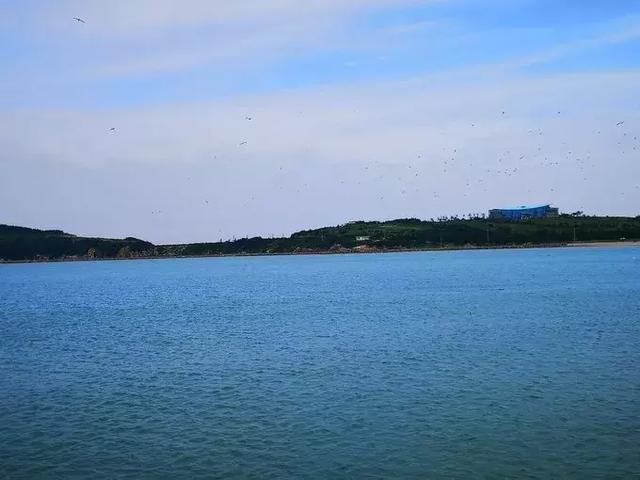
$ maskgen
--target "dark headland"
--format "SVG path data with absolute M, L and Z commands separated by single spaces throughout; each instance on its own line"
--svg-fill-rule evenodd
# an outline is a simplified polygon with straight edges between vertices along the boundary
M 510 248 L 540 246 L 559 246 L 577 243 L 636 241 L 640 239 L 640 216 L 632 217 L 586 216 L 581 214 L 564 215 L 515 221 L 489 219 L 480 217 L 464 218 L 459 217 L 422 220 L 413 218 L 384 221 L 359 221 L 331 227 L 300 231 L 288 237 L 272 238 L 252 237 L 209 243 L 158 245 L 135 238 L 114 239 L 81 237 L 58 230 L 41 230 L 0 224 L 0 261 L 7 262 L 141 258 L 163 258 L 192 256 L 351 253 L 472 248 Z

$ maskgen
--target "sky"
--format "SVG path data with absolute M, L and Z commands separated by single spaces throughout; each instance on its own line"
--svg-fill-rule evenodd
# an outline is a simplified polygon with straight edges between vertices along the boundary
M 424 219 L 485 212 L 490 208 L 549 202 L 564 212 L 640 216 L 640 0 L 180 0 L 0 0 L 0 223 L 58 229 L 89 236 L 116 237 L 132 236 L 158 243 L 183 243 L 257 236 L 288 235 L 299 230 L 353 221 L 415 217 Z

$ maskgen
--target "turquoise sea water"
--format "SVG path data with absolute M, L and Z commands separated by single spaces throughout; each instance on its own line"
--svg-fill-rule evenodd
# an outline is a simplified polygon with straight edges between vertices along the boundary
M 52 264 L 0 265 L 0 478 L 424 478 L 637 478 L 640 473 L 640 248 L 603 249 L 598 248 L 416 253 L 401 254 L 192 259 Z

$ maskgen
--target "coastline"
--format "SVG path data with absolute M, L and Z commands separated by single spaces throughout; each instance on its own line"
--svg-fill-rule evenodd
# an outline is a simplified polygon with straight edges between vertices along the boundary
M 373 248 L 362 250 L 351 249 L 347 251 L 334 251 L 330 250 L 289 252 L 270 252 L 248 253 L 193 255 L 166 255 L 144 256 L 99 258 L 90 258 L 86 257 L 30 260 L 0 260 L 0 265 L 9 264 L 54 263 L 85 262 L 116 261 L 155 260 L 201 258 L 257 257 L 280 256 L 334 255 L 365 254 L 409 253 L 416 252 L 445 252 L 460 251 L 493 250 L 535 249 L 546 248 L 617 248 L 640 247 L 640 241 L 613 241 L 609 242 L 603 241 L 540 244 L 508 245 L 476 246 L 472 245 L 416 248 L 380 249 Z
M 574 242 L 565 244 L 568 247 L 589 247 L 593 248 L 612 247 L 640 247 L 640 241 L 633 241 L 619 241 L 605 242 L 601 241 L 585 242 Z

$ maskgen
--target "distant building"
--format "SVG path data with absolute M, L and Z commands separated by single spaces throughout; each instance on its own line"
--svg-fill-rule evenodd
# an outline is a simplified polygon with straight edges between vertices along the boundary
M 356 239 L 357 242 L 363 242 L 371 240 L 369 236 L 357 236 Z
M 519 206 L 520 207 L 507 208 L 493 209 L 489 211 L 489 218 L 496 220 L 500 219 L 507 220 L 520 220 L 532 218 L 541 218 L 549 216 L 557 216 L 559 212 L 558 208 L 551 207 L 550 205 L 546 204 L 547 205 Z

